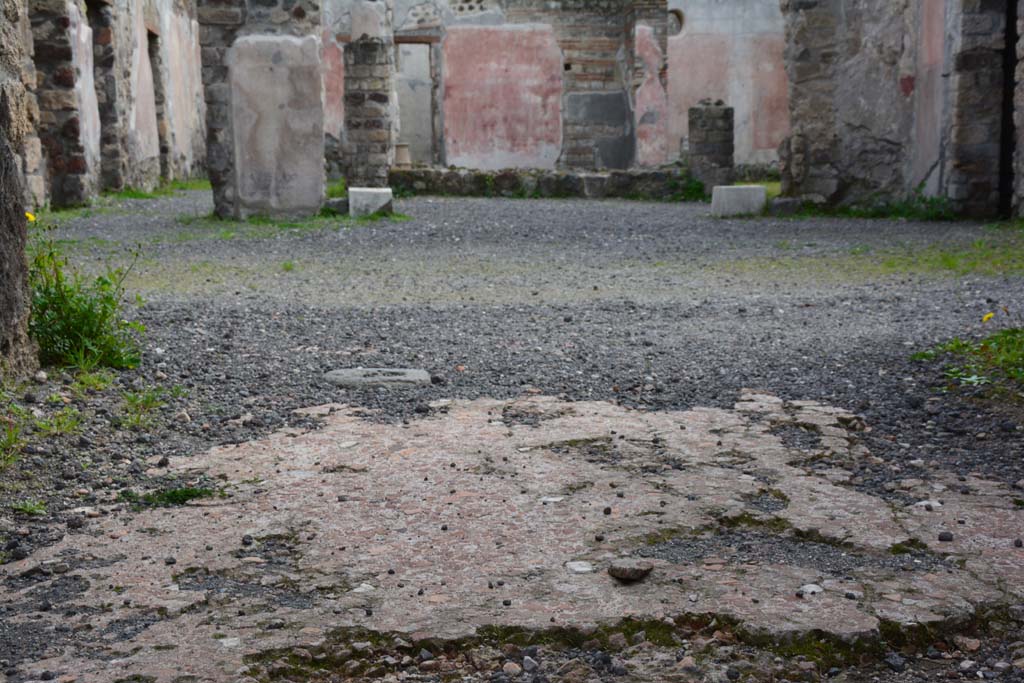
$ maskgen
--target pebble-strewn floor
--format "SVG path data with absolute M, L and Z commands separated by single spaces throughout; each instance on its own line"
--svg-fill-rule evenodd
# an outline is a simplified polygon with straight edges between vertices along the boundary
M 75 218 L 56 233 L 88 268 L 141 243 L 129 288 L 146 302 L 133 310 L 147 326 L 143 364 L 104 389 L 82 392 L 60 371 L 8 393 L 21 409 L 47 419 L 69 406 L 83 423 L 74 434 L 32 435 L 22 458 L 0 475 L 4 500 L 41 502 L 47 514 L 31 516 L 0 508 L 0 683 L 43 680 L 140 682 L 405 680 L 556 681 L 929 681 L 950 678 L 1024 680 L 1024 459 L 1024 431 L 1014 403 L 986 401 L 984 388 L 950 390 L 941 361 L 913 362 L 909 355 L 947 338 L 979 334 L 984 312 L 1022 306 L 1020 276 L 881 266 L 892 255 L 968 248 L 979 239 L 1014 245 L 1020 235 L 979 225 L 837 220 L 713 220 L 703 206 L 610 202 L 414 199 L 398 203 L 409 221 L 277 229 L 196 221 L 210 206 L 205 193 L 188 193 Z M 404 389 L 339 389 L 322 380 L 330 369 L 358 366 L 425 368 L 432 384 Z M 125 394 L 158 389 L 163 403 L 139 430 L 125 425 Z M 168 508 L 139 503 L 148 494 L 185 486 L 213 489 L 217 495 Z M 606 571 L 623 558 L 652 564 L 648 578 L 627 586 Z

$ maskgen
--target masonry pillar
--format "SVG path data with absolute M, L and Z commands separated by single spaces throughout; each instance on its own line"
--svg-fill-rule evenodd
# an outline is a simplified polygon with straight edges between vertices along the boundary
M 345 91 L 345 126 L 350 152 L 348 186 L 353 187 L 387 187 L 389 170 L 394 158 L 394 146 L 398 136 L 397 96 L 395 90 L 395 52 L 392 27 L 391 9 L 384 0 L 355 0 L 352 9 L 352 40 L 344 47 Z
M 49 171 L 51 202 L 56 206 L 85 204 L 98 194 L 100 187 L 100 118 L 94 82 L 92 31 L 79 5 L 69 0 L 65 2 L 35 2 L 32 7 L 32 22 L 34 37 L 39 107 L 41 112 L 39 132 Z
M 322 203 L 324 183 L 324 122 L 320 44 L 320 6 L 317 0 L 199 0 L 198 10 L 207 120 L 207 166 L 214 196 L 214 209 L 217 216 L 240 218 L 255 215 L 296 217 L 316 213 Z
M 688 112 L 689 133 L 690 172 L 693 176 L 704 184 L 707 192 L 717 185 L 731 185 L 734 179 L 734 110 L 720 101 L 713 103 L 706 99 L 699 106 L 690 108 Z
M 7 21 L 0 21 L 0 376 L 15 376 L 28 370 L 37 362 L 27 331 L 30 301 L 25 249 L 26 243 L 25 193 L 22 186 L 20 160 L 27 143 L 34 135 L 35 114 L 31 94 L 23 78 L 22 70 L 32 42 L 22 21 Z M 24 0 L 8 0 L 4 5 L 8 19 L 14 16 L 24 17 Z

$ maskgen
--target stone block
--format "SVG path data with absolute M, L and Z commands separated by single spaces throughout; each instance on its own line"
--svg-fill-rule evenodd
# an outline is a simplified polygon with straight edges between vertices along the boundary
M 755 185 L 741 185 L 737 186 L 714 186 L 712 197 L 712 214 L 717 217 L 727 217 L 753 215 L 760 214 L 764 209 L 767 203 L 767 194 L 765 186 Z
M 315 37 L 261 36 L 240 37 L 231 48 L 227 60 L 230 72 L 231 97 L 230 101 L 233 130 L 234 166 L 237 179 L 236 214 L 242 216 L 258 214 L 295 216 L 312 215 L 320 209 L 324 194 L 324 118 L 319 40 Z
M 356 368 L 335 370 L 325 374 L 325 380 L 333 385 L 345 388 L 381 387 L 399 387 L 428 386 L 431 382 L 430 375 L 425 370 L 419 369 L 389 368 Z
M 349 188 L 349 213 L 351 217 L 360 217 L 380 213 L 393 213 L 393 191 L 389 188 Z

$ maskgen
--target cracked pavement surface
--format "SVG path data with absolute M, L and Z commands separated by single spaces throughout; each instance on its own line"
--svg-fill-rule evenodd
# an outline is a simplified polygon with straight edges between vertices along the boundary
M 86 417 L 85 441 L 56 439 L 2 479 L 25 490 L 36 476 L 51 513 L 42 518 L 0 516 L 9 553 L 0 569 L 0 681 L 327 681 L 359 679 L 533 681 L 919 680 L 1024 677 L 1024 559 L 1020 414 L 973 391 L 950 392 L 939 364 L 913 364 L 909 352 L 976 328 L 982 311 L 1020 301 L 1020 276 L 890 269 L 862 255 L 968 248 L 976 239 L 1016 240 L 978 225 L 863 221 L 715 221 L 701 207 L 631 203 L 422 199 L 399 202 L 409 222 L 289 228 L 246 235 L 246 226 L 197 226 L 174 216 L 210 210 L 204 194 L 189 193 L 69 221 L 58 230 L 80 259 L 111 256 L 119 244 L 144 243 L 131 285 L 147 299 L 137 314 L 148 326 L 143 367 L 121 375 L 112 391 L 70 400 Z M 434 382 L 421 388 L 343 390 L 323 382 L 323 372 L 354 365 L 426 368 Z M 143 434 L 114 425 L 121 387 L 182 386 Z M 183 485 L 213 487 L 219 494 L 170 508 L 132 505 L 139 495 Z M 611 562 L 640 557 L 654 566 L 646 580 L 624 585 L 607 575 Z M 59 457 L 66 486 L 47 479 L 46 454 Z

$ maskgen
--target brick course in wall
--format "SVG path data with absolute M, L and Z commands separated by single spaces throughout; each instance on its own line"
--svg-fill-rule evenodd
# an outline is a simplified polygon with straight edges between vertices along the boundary
M 708 193 L 714 186 L 732 184 L 734 177 L 734 109 L 719 103 L 715 104 L 708 102 L 689 109 L 689 121 L 690 141 L 689 164 L 692 175 L 703 183 Z
M 395 143 L 393 120 L 395 112 L 393 100 L 394 80 L 394 44 L 388 39 L 363 37 L 345 45 L 344 50 L 345 72 L 345 126 L 350 153 L 348 183 L 350 187 L 387 187 L 389 170 L 393 160 Z

